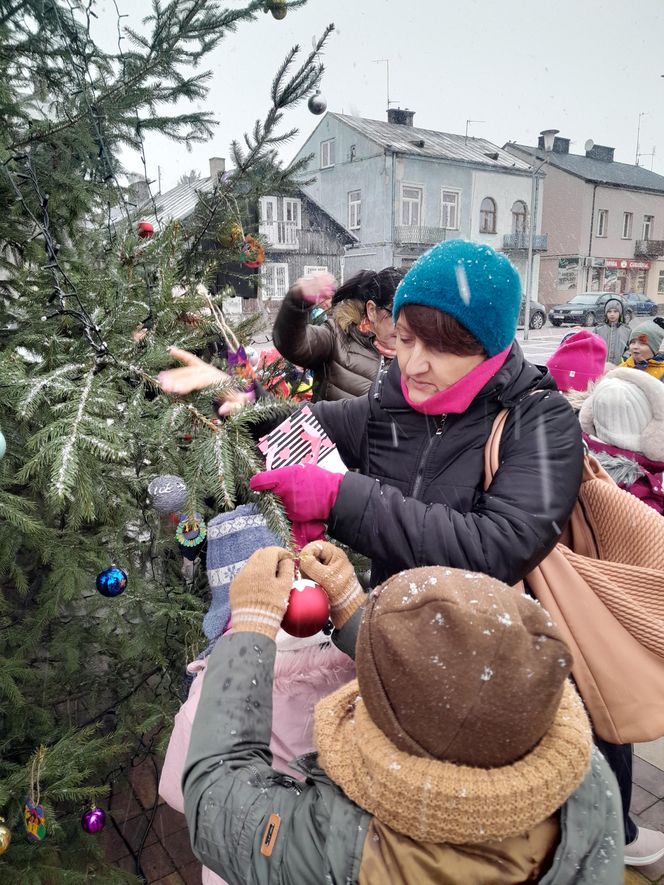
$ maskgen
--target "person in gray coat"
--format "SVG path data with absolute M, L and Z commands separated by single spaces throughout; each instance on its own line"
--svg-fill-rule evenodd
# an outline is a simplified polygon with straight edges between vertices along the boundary
M 602 757 L 593 749 L 589 721 L 569 679 L 571 653 L 539 603 L 487 576 L 443 567 L 421 568 L 398 573 L 366 599 L 343 552 L 329 544 L 315 541 L 301 551 L 301 570 L 326 588 L 341 650 L 356 655 L 357 679 L 320 701 L 314 713 L 317 753 L 294 764 L 308 776 L 303 785 L 271 767 L 272 682 L 276 648 L 274 639 L 286 609 L 294 571 L 290 552 L 274 547 L 256 552 L 233 582 L 230 595 L 233 631 L 221 638 L 211 656 L 193 731 L 183 781 L 185 809 L 194 854 L 232 885 L 308 885 L 322 882 L 367 885 L 526 883 L 617 885 L 623 881 L 623 840 L 617 786 Z
M 607 301 L 604 306 L 605 321 L 592 331 L 607 343 L 607 362 L 617 366 L 622 362 L 628 350 L 631 330 L 624 320 L 624 310 L 622 301 L 616 297 Z

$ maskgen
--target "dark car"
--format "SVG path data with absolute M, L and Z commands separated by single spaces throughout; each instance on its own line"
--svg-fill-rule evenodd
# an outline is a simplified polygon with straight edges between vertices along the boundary
M 625 293 L 622 297 L 625 307 L 626 321 L 629 322 L 627 318 L 627 313 L 637 316 L 656 316 L 658 308 L 656 303 L 642 293 Z
M 564 304 L 554 306 L 549 312 L 549 319 L 554 326 L 560 326 L 564 324 L 593 326 L 604 321 L 604 305 L 607 300 L 614 299 L 624 302 L 621 296 L 610 292 L 584 292 L 577 295 Z M 625 308 L 625 318 L 627 322 L 629 310 Z
M 535 301 L 530 301 L 530 307 L 529 328 L 534 330 L 541 329 L 546 323 L 546 307 L 540 303 Z M 518 323 L 518 327 L 523 327 L 525 322 L 525 300 L 522 300 Z

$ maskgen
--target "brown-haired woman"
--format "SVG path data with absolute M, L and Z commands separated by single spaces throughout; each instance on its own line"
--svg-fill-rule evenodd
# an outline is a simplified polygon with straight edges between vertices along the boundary
M 448 241 L 433 248 L 410 269 L 395 295 L 396 359 L 382 372 L 367 397 L 313 405 L 315 414 L 337 446 L 349 472 L 341 478 L 312 465 L 261 473 L 252 480 L 254 490 L 271 489 L 281 496 L 291 521 L 326 526 L 329 535 L 372 559 L 372 587 L 401 570 L 426 565 L 443 565 L 487 573 L 511 585 L 522 579 L 552 548 L 576 501 L 581 475 L 583 452 L 579 423 L 548 372 L 529 364 L 514 339 L 521 298 L 520 280 L 514 267 L 492 248 L 461 241 Z M 488 490 L 484 490 L 484 449 L 495 417 L 503 408 L 510 411 L 502 437 L 499 469 Z
M 378 272 L 363 270 L 344 283 L 331 298 L 331 310 L 323 323 L 311 324 L 310 319 L 318 304 L 330 299 L 336 285 L 333 277 L 324 272 L 299 279 L 288 292 L 281 306 L 273 328 L 273 341 L 279 352 L 293 364 L 314 370 L 314 400 L 338 400 L 367 394 L 381 366 L 393 358 L 396 338 L 392 316 L 392 304 L 396 288 L 406 271 L 390 267 Z

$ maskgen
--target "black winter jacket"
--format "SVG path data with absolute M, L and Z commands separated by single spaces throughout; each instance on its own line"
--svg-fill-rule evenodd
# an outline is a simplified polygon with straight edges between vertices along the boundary
M 429 417 L 410 408 L 401 393 L 399 368 L 396 359 L 367 396 L 351 400 L 315 404 L 313 410 L 351 470 L 344 478 L 327 525 L 329 535 L 372 559 L 372 587 L 400 570 L 429 565 L 444 565 L 486 573 L 513 586 L 535 567 L 555 544 L 573 509 L 581 480 L 583 448 L 579 425 L 570 406 L 557 390 L 549 373 L 528 363 L 516 342 L 503 367 L 476 397 L 464 414 Z M 505 407 L 510 410 L 500 446 L 500 468 L 488 490 L 484 493 L 484 448 L 496 414 Z

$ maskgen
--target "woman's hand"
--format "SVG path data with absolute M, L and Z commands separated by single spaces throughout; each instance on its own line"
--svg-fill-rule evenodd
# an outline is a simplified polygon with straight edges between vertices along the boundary
M 166 393 L 173 395 L 181 396 L 213 386 L 218 386 L 230 380 L 230 376 L 214 366 L 207 363 L 188 351 L 175 347 L 170 347 L 169 352 L 172 357 L 184 365 L 179 368 L 174 368 L 160 372 L 158 379 L 161 389 Z M 251 400 L 249 395 L 240 391 L 230 391 L 220 394 L 219 399 L 223 401 L 218 410 L 219 416 L 226 416 L 239 409 Z
M 326 272 L 315 272 L 315 273 L 299 278 L 292 287 L 294 294 L 310 305 L 314 305 L 330 299 L 336 290 L 337 286 L 335 278 L 330 274 Z

